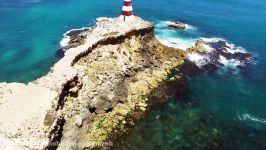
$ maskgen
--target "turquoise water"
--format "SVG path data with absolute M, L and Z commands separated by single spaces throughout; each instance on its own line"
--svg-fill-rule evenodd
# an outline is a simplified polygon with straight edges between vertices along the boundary
M 216 37 L 223 38 L 236 45 L 244 48 L 255 56 L 255 63 L 248 66 L 244 72 L 233 73 L 225 68 L 211 74 L 203 74 L 189 79 L 190 89 L 189 103 L 182 103 L 175 99 L 169 100 L 169 102 L 159 108 L 152 110 L 145 119 L 139 122 L 129 135 L 125 138 L 125 142 L 118 149 L 220 149 L 249 150 L 266 149 L 266 64 L 266 39 L 266 0 L 215 0 L 167 0 L 146 1 L 138 0 L 133 0 L 135 14 L 148 20 L 156 22 L 157 26 L 156 34 L 161 38 L 182 41 L 191 41 L 199 37 Z M 15 82 L 27 82 L 46 74 L 51 66 L 59 59 L 56 55 L 56 50 L 60 48 L 59 42 L 64 32 L 70 29 L 93 25 L 96 17 L 105 16 L 113 17 L 119 15 L 121 7 L 122 0 L 116 1 L 104 0 L 100 1 L 84 0 L 22 0 L 10 1 L 0 0 L 0 81 Z M 184 32 L 162 30 L 158 26 L 166 21 L 175 21 L 178 20 L 184 22 L 194 27 Z
M 96 18 L 106 14 L 106 16 L 113 16 L 120 13 L 120 7 L 118 3 L 116 4 L 106 0 L 105 3 L 101 2 L 76 0 L 75 1 L 67 0 L 26 0 L 6 1 L 0 0 L 0 16 L 1 20 L 0 25 L 0 62 L 1 66 L 0 71 L 0 81 L 15 82 L 28 82 L 41 76 L 47 73 L 49 69 L 58 59 L 56 56 L 56 50 L 60 48 L 58 44 L 62 37 L 64 32 L 74 28 L 79 28 L 85 26 L 91 26 Z M 96 7 L 93 5 L 101 6 L 103 7 Z

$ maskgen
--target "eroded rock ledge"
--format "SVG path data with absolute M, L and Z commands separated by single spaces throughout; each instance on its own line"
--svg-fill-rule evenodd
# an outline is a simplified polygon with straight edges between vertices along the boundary
M 183 78 L 182 72 L 178 71 L 177 66 L 181 66 L 186 60 L 188 53 L 203 52 L 200 48 L 195 47 L 186 51 L 172 48 L 165 46 L 158 42 L 153 33 L 154 25 L 137 17 L 130 22 L 123 22 L 116 18 L 101 18 L 97 19 L 96 26 L 87 31 L 82 38 L 74 41 L 74 46 L 66 51 L 64 56 L 59 62 L 58 61 L 47 75 L 26 85 L 19 83 L 0 83 L 0 149 L 8 148 L 17 149 L 83 149 L 110 148 L 111 142 L 127 131 L 127 127 L 134 126 L 134 122 L 143 116 L 149 107 L 162 101 L 173 94 L 178 90 L 173 89 L 172 83 L 179 81 Z

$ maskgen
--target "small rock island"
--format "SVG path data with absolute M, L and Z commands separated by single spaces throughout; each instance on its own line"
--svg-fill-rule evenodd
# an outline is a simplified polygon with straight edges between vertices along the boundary
M 168 23 L 168 27 L 171 28 L 178 30 L 185 30 L 186 28 L 186 24 L 178 21 L 176 22 L 174 22 Z

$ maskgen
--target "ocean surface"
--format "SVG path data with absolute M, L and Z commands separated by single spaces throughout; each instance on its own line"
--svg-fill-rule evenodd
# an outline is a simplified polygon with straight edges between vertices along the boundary
M 145 19 L 156 23 L 156 36 L 163 43 L 174 47 L 185 48 L 193 45 L 197 38 L 222 38 L 233 44 L 236 50 L 242 50 L 252 53 L 255 59 L 253 64 L 246 66 L 246 70 L 239 70 L 229 63 L 215 72 L 211 73 L 204 73 L 198 76 L 189 78 L 190 94 L 185 100 L 173 98 L 166 103 L 150 112 L 145 119 L 138 122 L 136 126 L 116 149 L 173 149 L 188 150 L 192 149 L 199 150 L 215 149 L 236 150 L 266 150 L 266 37 L 266 0 L 260 0 L 166 0 L 147 1 L 139 0 L 133 0 L 135 14 Z M 94 25 L 96 18 L 101 16 L 114 17 L 118 16 L 121 11 L 122 0 L 103 0 L 99 1 L 87 0 L 0 0 L 0 82 L 21 82 L 26 83 L 45 75 L 53 64 L 61 58 L 55 54 L 60 47 L 59 42 L 63 38 L 63 34 L 69 30 Z M 168 30 L 165 25 L 168 21 L 181 21 L 187 24 L 188 29 L 184 31 Z

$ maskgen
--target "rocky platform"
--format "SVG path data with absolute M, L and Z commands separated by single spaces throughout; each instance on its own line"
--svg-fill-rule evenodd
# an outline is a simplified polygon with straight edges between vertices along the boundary
M 1 112 L 0 121 L 1 149 L 11 148 L 22 149 L 82 149 L 86 147 L 94 148 L 99 142 L 103 142 L 108 135 L 99 135 L 94 129 L 98 121 L 104 116 L 111 116 L 117 119 L 125 117 L 131 108 L 126 106 L 134 97 L 136 99 L 142 93 L 143 95 L 150 90 L 150 84 L 155 87 L 167 72 L 167 67 L 176 66 L 179 61 L 178 57 L 181 57 L 178 52 L 170 48 L 169 54 L 175 54 L 169 57 L 167 53 L 162 53 L 165 48 L 161 46 L 157 54 L 153 50 L 156 45 L 148 42 L 156 41 L 153 35 L 153 24 L 137 17 L 130 22 L 123 22 L 118 19 L 102 18 L 97 19 L 97 23 L 95 27 L 88 31 L 86 39 L 82 45 L 71 48 L 66 51 L 63 58 L 53 66 L 47 75 L 26 85 L 21 83 L 0 83 L 0 106 Z M 146 106 L 145 102 L 137 105 L 144 111 Z M 150 69 L 154 65 L 159 68 L 155 70 Z M 150 78 L 146 77 L 146 72 L 150 74 Z M 176 64 L 170 61 L 175 58 Z M 133 85 L 127 83 L 132 80 Z M 118 114 L 113 116 L 109 114 Z M 130 95 L 133 91 L 134 95 Z M 135 102 L 131 104 L 135 106 Z
M 101 18 L 97 19 L 96 26 L 86 31 L 82 38 L 74 41 L 74 46 L 71 46 L 65 53 L 63 58 L 52 67 L 49 73 L 43 77 L 26 85 L 19 83 L 0 83 L 0 149 L 61 149 L 65 150 L 80 149 L 111 148 L 113 141 L 117 138 L 125 133 L 130 126 L 134 126 L 135 121 L 141 118 L 150 107 L 165 100 L 177 91 L 171 84 L 182 80 L 187 67 L 182 67 L 184 62 L 188 62 L 190 54 L 197 53 L 209 53 L 201 48 L 200 43 L 197 43 L 193 48 L 186 51 L 168 47 L 161 44 L 155 37 L 153 32 L 154 25 L 139 18 L 135 17 L 132 21 L 128 22 L 121 21 L 116 18 Z

